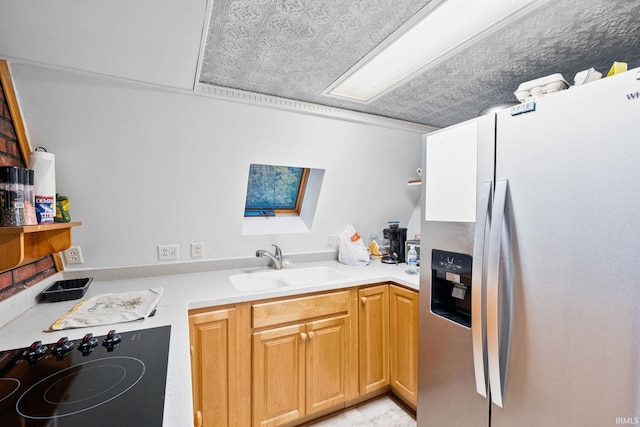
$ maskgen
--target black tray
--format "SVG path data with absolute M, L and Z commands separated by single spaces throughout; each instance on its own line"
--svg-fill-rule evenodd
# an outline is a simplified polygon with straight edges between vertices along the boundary
M 79 279 L 72 279 L 56 281 L 54 284 L 41 293 L 46 296 L 47 300 L 51 302 L 56 302 L 77 299 L 81 298 L 86 292 L 93 278 L 83 278 Z

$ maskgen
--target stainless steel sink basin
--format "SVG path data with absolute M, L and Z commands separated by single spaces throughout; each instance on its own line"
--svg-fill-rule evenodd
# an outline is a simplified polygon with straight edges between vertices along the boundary
M 312 286 L 343 280 L 350 276 L 329 267 L 318 266 L 320 267 L 314 267 L 256 272 L 233 275 L 229 277 L 235 288 L 240 291 L 256 291 L 290 287 L 291 288 L 296 288 Z

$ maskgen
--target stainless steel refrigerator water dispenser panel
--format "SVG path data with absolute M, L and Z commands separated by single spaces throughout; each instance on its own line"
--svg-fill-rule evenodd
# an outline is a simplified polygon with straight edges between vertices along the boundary
M 433 249 L 431 267 L 432 271 L 431 292 L 431 311 L 435 314 L 457 323 L 466 327 L 471 327 L 471 308 L 472 256 L 465 254 Z

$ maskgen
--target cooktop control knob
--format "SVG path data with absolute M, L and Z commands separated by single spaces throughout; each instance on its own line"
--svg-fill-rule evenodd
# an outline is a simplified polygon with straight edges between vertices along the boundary
M 78 350 L 82 352 L 85 357 L 90 354 L 98 344 L 98 339 L 94 337 L 92 333 L 88 333 L 83 337 L 78 346 Z
M 58 360 L 62 360 L 73 348 L 74 344 L 71 340 L 70 342 L 67 337 L 61 337 L 52 348 L 51 353 L 55 355 Z
M 107 335 L 104 339 L 102 345 L 107 348 L 107 351 L 110 352 L 114 350 L 114 348 L 118 346 L 121 341 L 121 335 L 117 334 L 115 330 L 110 330 Z
M 33 343 L 32 342 L 31 346 L 24 351 L 23 356 L 24 359 L 28 360 L 30 365 L 34 365 L 47 353 L 47 348 L 44 344 L 43 346 L 41 341 L 37 341 Z

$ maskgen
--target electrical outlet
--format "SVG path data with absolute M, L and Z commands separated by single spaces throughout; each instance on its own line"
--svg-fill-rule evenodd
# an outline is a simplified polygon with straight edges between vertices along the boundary
M 63 252 L 65 264 L 69 265 L 76 264 L 81 264 L 84 262 L 80 246 L 72 246 Z
M 172 245 L 158 245 L 158 259 L 162 261 L 171 260 L 175 260 L 179 259 L 179 245 L 176 244 Z
M 203 257 L 204 245 L 203 243 L 191 243 L 191 258 L 199 258 Z

